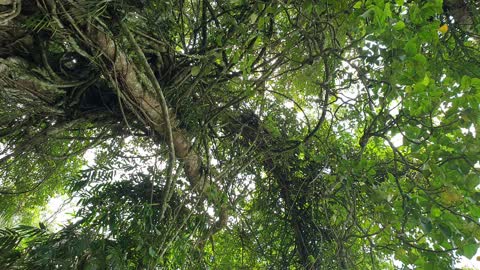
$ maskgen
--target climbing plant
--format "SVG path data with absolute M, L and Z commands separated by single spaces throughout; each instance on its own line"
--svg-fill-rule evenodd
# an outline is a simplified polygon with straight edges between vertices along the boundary
M 10 269 L 452 269 L 460 256 L 474 257 L 480 244 L 480 143 L 478 137 L 480 118 L 480 6 L 473 0 L 237 1 L 30 0 L 0 0 L 0 267 Z M 61 195 L 72 205 L 72 218 L 59 226 L 43 215 L 50 199 Z

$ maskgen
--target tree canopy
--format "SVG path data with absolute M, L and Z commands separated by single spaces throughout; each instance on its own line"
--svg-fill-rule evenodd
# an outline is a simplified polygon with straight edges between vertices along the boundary
M 474 257 L 480 242 L 480 106 L 480 8 L 475 0 L 348 0 L 337 1 L 159 0 L 0 0 L 0 269 L 452 269 L 458 256 Z M 73 218 L 57 229 L 41 216 L 50 199 L 60 195 L 76 205 Z

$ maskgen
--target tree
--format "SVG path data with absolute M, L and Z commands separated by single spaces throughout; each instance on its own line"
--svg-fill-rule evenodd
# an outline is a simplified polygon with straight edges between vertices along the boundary
M 480 82 L 479 7 L 469 0 L 392 1 L 378 0 L 350 1 L 233 1 L 5 0 L 0 1 L 0 89 L 1 201 L 0 264 L 7 269 L 368 269 L 393 269 L 399 262 L 406 269 L 450 269 L 459 255 L 474 257 L 480 238 L 479 120 Z M 39 220 L 39 211 L 58 193 L 78 200 L 75 218 L 56 231 Z M 95 152 L 95 164 L 86 163 L 85 151 Z

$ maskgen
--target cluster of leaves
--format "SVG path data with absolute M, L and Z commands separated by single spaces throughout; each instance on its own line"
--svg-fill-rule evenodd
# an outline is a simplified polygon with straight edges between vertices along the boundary
M 1 60 L 19 57 L 36 68 L 35 79 L 43 82 L 41 93 L 19 93 L 7 87 L 1 90 L 0 126 L 9 132 L 0 132 L 2 156 L 0 211 L 9 226 L 13 223 L 33 224 L 36 219 L 17 219 L 30 215 L 58 192 L 79 198 L 75 221 L 56 232 L 26 226 L 0 230 L 0 265 L 14 268 L 119 269 L 199 268 L 236 269 L 288 268 L 297 269 L 394 269 L 394 260 L 407 269 L 450 269 L 459 255 L 473 257 L 480 242 L 479 138 L 480 108 L 480 11 L 473 1 L 450 0 L 406 1 L 400 0 L 316 1 L 150 1 L 145 5 L 123 1 L 82 1 L 75 5 L 68 1 L 54 1 L 76 25 L 58 25 L 54 11 L 45 7 L 26 19 L 21 12 L 16 22 L 26 36 L 32 35 L 49 46 L 36 47 L 23 39 L 18 44 L 29 49 L 20 53 L 15 46 L 8 52 L 0 51 Z M 143 116 L 117 102 L 78 104 L 92 88 L 120 100 L 128 99 L 108 77 L 108 63 L 101 63 L 94 46 L 67 29 L 101 28 L 115 39 L 119 48 L 129 51 L 133 45 L 127 42 L 119 24 L 124 23 L 134 32 L 178 122 L 195 143 L 191 148 L 202 155 L 204 176 L 218 185 L 223 193 L 211 188 L 205 192 L 228 206 L 229 219 L 221 231 L 212 224 L 212 207 L 189 187 L 179 164 L 174 192 L 167 205 L 162 205 L 165 187 L 164 158 L 167 152 L 163 139 L 152 132 Z M 83 150 L 98 147 L 94 168 L 84 169 Z M 32 78 L 31 70 L 10 68 L 8 78 Z M 70 65 L 57 59 L 87 63 L 71 66 L 73 73 L 62 74 Z M 49 72 L 61 76 L 61 88 L 58 83 Z M 28 198 L 31 209 L 21 207 Z M 25 1 L 26 11 L 35 1 Z M 52 98 L 40 100 L 43 92 Z M 128 55 L 135 64 L 138 56 Z M 44 59 L 34 56 L 39 50 Z M 25 110 L 26 103 L 34 109 Z

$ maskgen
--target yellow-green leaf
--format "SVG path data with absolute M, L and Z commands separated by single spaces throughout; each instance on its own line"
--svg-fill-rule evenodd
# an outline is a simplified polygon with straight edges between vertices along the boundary
M 191 71 L 191 75 L 193 76 L 197 76 L 199 74 L 201 70 L 200 66 L 195 66 L 193 67 L 192 67 Z

